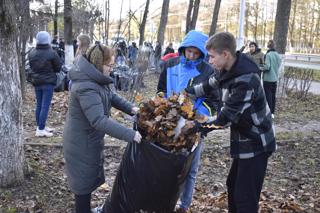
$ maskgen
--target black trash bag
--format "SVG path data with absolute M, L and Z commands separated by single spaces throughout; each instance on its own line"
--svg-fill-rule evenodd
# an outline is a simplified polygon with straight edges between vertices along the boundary
M 194 152 L 190 153 L 173 154 L 149 142 L 142 142 L 141 144 L 133 143 L 128 143 L 120 165 L 120 167 L 113 185 L 112 193 L 107 199 L 104 206 L 104 213 L 134 213 L 143 210 L 149 213 L 169 213 L 173 212 L 180 195 L 184 182 L 191 166 L 191 163 L 194 157 Z

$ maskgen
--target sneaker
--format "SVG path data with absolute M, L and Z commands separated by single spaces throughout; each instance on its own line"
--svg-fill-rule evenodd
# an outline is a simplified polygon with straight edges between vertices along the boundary
M 49 132 L 54 132 L 56 130 L 54 128 L 46 127 L 45 126 L 45 130 Z M 39 130 L 39 127 L 37 127 L 37 130 Z
M 104 213 L 103 208 L 103 206 L 98 206 L 100 207 L 97 207 L 93 209 L 91 209 L 91 213 Z
M 56 130 L 54 128 L 46 127 L 45 126 L 45 130 L 49 132 L 54 132 Z
M 36 132 L 35 136 L 38 137 L 52 137 L 53 135 L 53 133 L 51 133 L 44 129 L 42 130 L 37 129 Z

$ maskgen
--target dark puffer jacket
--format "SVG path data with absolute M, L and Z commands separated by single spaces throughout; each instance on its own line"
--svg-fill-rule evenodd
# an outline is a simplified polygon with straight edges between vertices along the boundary
M 79 195 L 90 193 L 99 186 L 104 183 L 103 158 L 104 135 L 107 134 L 115 138 L 129 142 L 133 142 L 135 131 L 122 125 L 116 121 L 109 117 L 111 108 L 114 107 L 130 115 L 132 110 L 132 105 L 120 97 L 109 89 L 109 85 L 112 81 L 111 77 L 106 77 L 91 64 L 81 55 L 76 59 L 74 69 L 69 71 L 69 76 L 72 81 L 72 85 L 69 100 L 69 107 L 65 127 L 64 125 L 63 141 L 64 157 L 66 161 L 66 170 L 68 178 L 68 182 L 72 192 Z
M 46 84 L 50 84 L 55 85 L 56 83 L 56 78 L 57 80 L 56 73 L 58 73 L 61 69 L 61 63 L 60 59 L 58 55 L 48 44 L 40 45 L 38 44 L 35 49 L 30 52 L 28 57 L 31 70 L 32 70 L 31 75 L 31 81 L 34 86 L 38 86 Z

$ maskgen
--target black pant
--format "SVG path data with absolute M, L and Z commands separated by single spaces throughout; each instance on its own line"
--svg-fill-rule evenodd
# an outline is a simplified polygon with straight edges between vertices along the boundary
M 273 115 L 275 111 L 276 98 L 277 82 L 268 82 L 264 81 L 263 84 L 264 89 L 266 98 L 271 112 Z
M 91 202 L 91 194 L 87 194 L 85 195 L 75 195 L 75 205 L 76 213 L 90 213 L 91 211 L 90 200 Z
M 259 208 L 259 201 L 268 161 L 269 153 L 263 153 L 259 155 L 252 158 L 246 159 L 234 159 L 227 179 L 228 201 L 229 213 L 257 213 Z

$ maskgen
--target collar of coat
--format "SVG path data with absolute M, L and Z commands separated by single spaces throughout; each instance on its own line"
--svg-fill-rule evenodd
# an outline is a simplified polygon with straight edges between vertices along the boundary
M 230 79 L 235 78 L 242 75 L 252 73 L 259 73 L 259 69 L 255 63 L 244 54 L 239 52 L 237 52 L 236 55 L 236 60 L 235 62 L 229 71 L 223 70 L 220 74 L 219 79 L 220 83 L 221 81 L 225 81 Z
M 89 63 L 85 57 L 81 56 L 79 56 L 78 61 L 77 59 L 79 70 L 79 71 L 85 74 L 89 80 L 93 81 L 101 85 L 108 85 L 112 83 L 113 83 L 113 79 L 109 76 L 106 76 L 96 68 L 93 64 Z
M 272 51 L 277 51 L 273 48 L 271 48 L 267 50 L 267 54 L 268 53 Z

